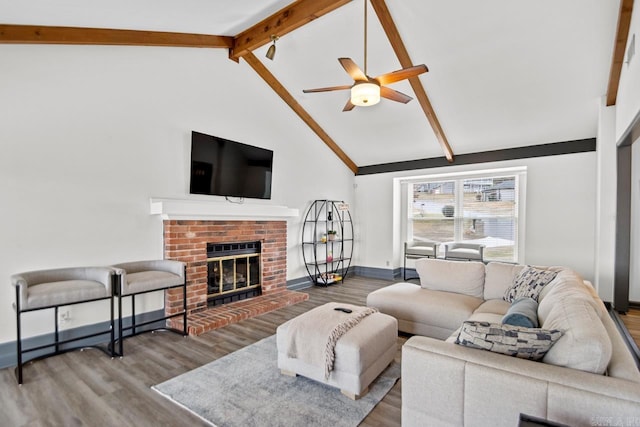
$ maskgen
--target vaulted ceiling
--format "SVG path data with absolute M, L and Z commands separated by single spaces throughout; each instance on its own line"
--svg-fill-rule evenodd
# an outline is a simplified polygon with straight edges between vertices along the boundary
M 621 64 L 627 34 L 619 35 L 623 48 L 615 50 L 620 10 L 630 15 L 631 0 L 614 1 L 584 0 L 547 0 L 525 1 L 501 0 L 373 0 L 369 6 L 368 74 L 374 76 L 415 64 L 426 64 L 430 71 L 411 81 L 402 81 L 389 86 L 416 98 L 406 105 L 384 99 L 377 105 L 342 113 L 349 91 L 303 94 L 302 89 L 353 83 L 336 58 L 350 57 L 363 68 L 363 0 L 192 0 L 177 2 L 170 0 L 115 0 L 108 2 L 93 0 L 21 0 L 0 0 L 0 43 L 35 42 L 131 44 L 201 46 L 218 49 L 230 49 L 231 60 L 240 58 L 238 67 L 250 67 L 275 90 L 318 135 L 317 143 L 326 143 L 353 170 L 367 165 L 453 155 L 596 137 L 599 102 L 613 87 L 609 80 L 615 73 L 616 60 Z M 146 33 L 75 32 L 48 26 L 141 30 Z M 280 36 L 274 61 L 265 58 L 270 34 Z M 179 36 L 156 32 L 187 33 Z

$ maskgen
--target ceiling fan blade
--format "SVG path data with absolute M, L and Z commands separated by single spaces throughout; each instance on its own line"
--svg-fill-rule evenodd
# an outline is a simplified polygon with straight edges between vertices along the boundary
M 342 111 L 345 112 L 353 110 L 355 107 L 355 106 L 352 102 L 351 104 L 350 98 L 345 105 L 345 106 Z
M 423 64 L 415 66 L 395 71 L 381 75 L 375 78 L 381 85 L 386 85 L 413 77 L 428 71 L 428 68 Z
M 345 90 L 349 89 L 353 86 L 351 85 L 343 85 L 339 86 L 328 87 L 312 89 L 307 89 L 303 90 L 303 93 L 309 93 L 324 92 L 341 90 Z
M 398 91 L 382 86 L 380 89 L 380 93 L 381 97 L 406 104 L 413 99 L 413 98 Z
M 356 81 L 368 81 L 367 77 L 364 73 L 352 59 L 348 58 L 337 58 L 343 67 L 352 78 Z

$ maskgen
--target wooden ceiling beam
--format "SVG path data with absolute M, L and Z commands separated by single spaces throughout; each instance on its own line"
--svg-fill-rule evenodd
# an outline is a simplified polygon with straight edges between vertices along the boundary
M 401 38 L 384 0 L 371 0 L 372 5 L 402 67 L 407 68 L 414 65 L 404 44 Z M 413 77 L 408 79 L 417 99 L 423 110 L 436 136 L 445 156 L 450 163 L 454 161 L 454 155 L 432 105 L 420 80 L 419 77 Z
M 281 98 L 321 139 L 344 163 L 355 175 L 358 171 L 358 167 L 348 156 L 309 114 L 295 99 L 268 69 L 264 65 L 261 61 L 256 58 L 251 52 L 247 52 L 242 57 Z
M 237 61 L 247 53 L 252 51 L 270 42 L 272 34 L 280 37 L 338 8 L 350 2 L 352 0 L 298 0 L 242 32 L 234 37 L 233 46 L 230 51 L 230 59 Z
M 634 0 L 621 0 L 616 35 L 614 50 L 610 70 L 607 94 L 606 105 L 611 106 L 616 104 L 618 90 L 622 68 L 624 61 L 626 45 L 629 33 Z
M 0 44 L 55 44 L 78 45 L 119 45 L 142 46 L 185 47 L 212 48 L 232 48 L 234 38 L 225 36 L 151 31 L 129 30 L 71 27 L 24 25 L 14 25 L 0 24 Z

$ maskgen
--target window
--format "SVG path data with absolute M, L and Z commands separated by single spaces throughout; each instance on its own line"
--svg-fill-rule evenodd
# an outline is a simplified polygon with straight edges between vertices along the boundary
M 409 205 L 407 209 L 407 240 L 435 240 L 443 243 L 452 242 L 463 242 L 485 244 L 484 256 L 485 260 L 517 262 L 519 257 L 519 248 L 523 247 L 520 219 L 522 194 L 527 170 L 521 167 L 508 169 L 452 175 L 452 174 L 412 178 L 404 181 L 407 185 Z M 441 254 L 445 253 L 443 245 L 441 245 Z

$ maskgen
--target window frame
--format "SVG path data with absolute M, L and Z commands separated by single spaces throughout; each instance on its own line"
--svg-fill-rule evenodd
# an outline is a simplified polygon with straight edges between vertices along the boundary
M 400 190 L 400 196 L 397 200 L 400 204 L 399 227 L 397 247 L 402 247 L 404 242 L 413 239 L 413 233 L 411 217 L 413 197 L 410 193 L 411 184 L 448 181 L 455 181 L 455 208 L 456 215 L 462 215 L 460 218 L 454 216 L 454 240 L 458 241 L 456 230 L 461 228 L 455 222 L 463 221 L 463 198 L 458 196 L 464 193 L 463 181 L 471 179 L 495 178 L 516 176 L 516 182 L 515 189 L 517 205 L 515 214 L 516 224 L 516 244 L 514 248 L 514 260 L 510 262 L 523 263 L 525 258 L 526 203 L 526 188 L 527 166 L 518 167 L 500 168 L 449 173 L 441 173 L 398 178 L 396 183 Z

